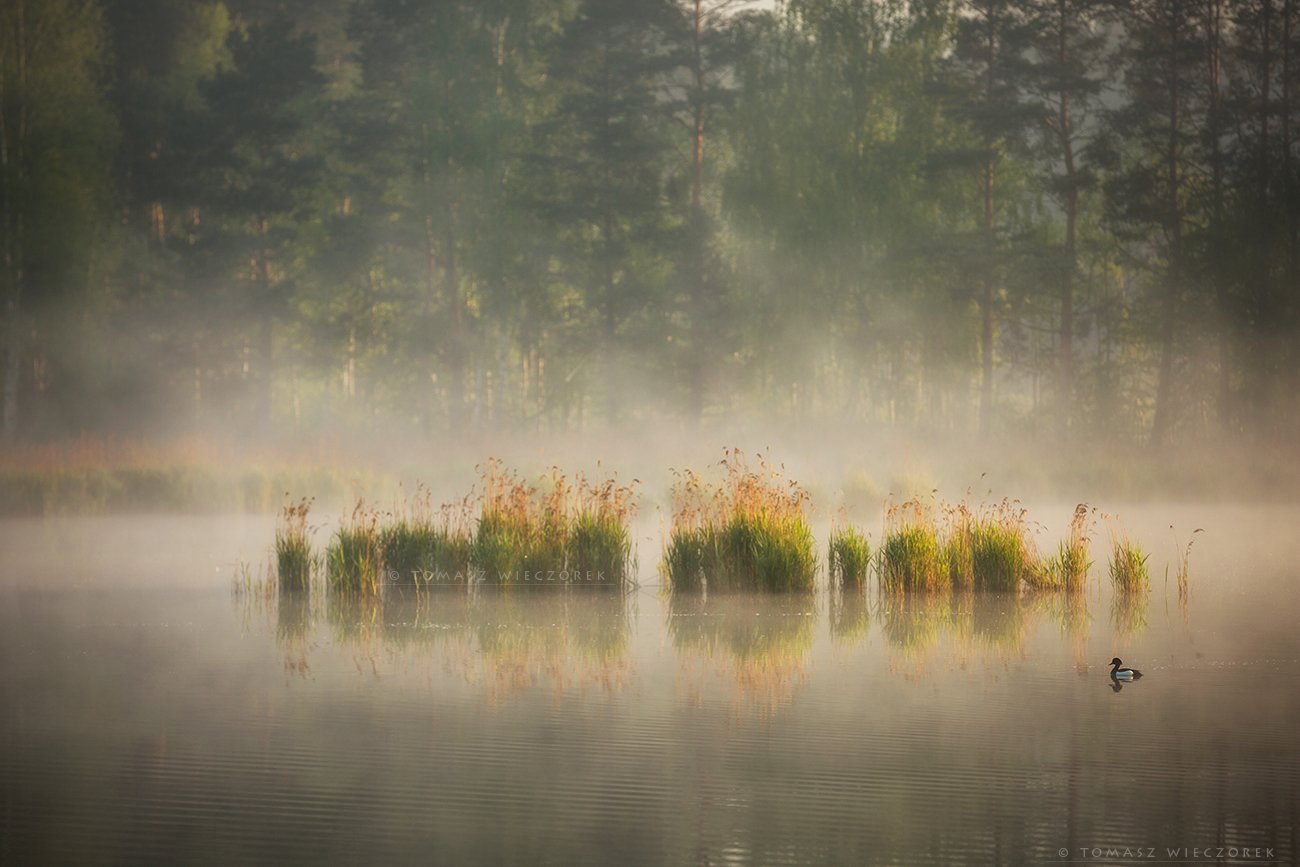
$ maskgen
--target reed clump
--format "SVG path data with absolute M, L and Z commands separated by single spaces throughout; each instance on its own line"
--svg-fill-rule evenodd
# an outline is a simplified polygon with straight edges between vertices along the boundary
M 1190 558 L 1191 550 L 1195 542 L 1197 534 L 1204 532 L 1203 528 L 1197 528 L 1192 533 L 1186 545 L 1181 548 L 1177 563 L 1176 574 L 1178 589 L 1178 597 L 1180 606 L 1186 613 L 1186 608 L 1190 599 Z M 1166 567 L 1166 584 L 1168 579 L 1168 567 Z
M 672 588 L 681 592 L 705 588 L 710 592 L 741 590 L 806 591 L 813 589 L 817 565 L 814 540 L 805 512 L 809 495 L 793 480 L 786 479 L 781 468 L 758 456 L 752 469 L 742 451 L 729 449 L 721 462 L 722 479 L 715 484 L 688 470 L 677 474 L 673 489 L 673 522 L 660 567 Z
M 1058 543 L 1057 553 L 1031 570 L 1028 577 L 1029 584 L 1038 589 L 1061 590 L 1072 593 L 1082 589 L 1092 564 L 1088 558 L 1091 539 L 1092 511 L 1084 504 L 1078 504 L 1075 509 L 1066 539 Z
M 296 502 L 285 505 L 281 510 L 275 533 L 274 549 L 277 579 L 282 593 L 303 593 L 310 589 L 313 561 L 308 520 L 312 499 L 304 498 Z
M 326 551 L 326 575 L 329 588 L 337 594 L 365 596 L 378 594 L 382 585 L 381 577 L 382 555 L 380 542 L 379 515 L 359 500 L 353 511 L 335 532 Z
M 390 583 L 421 586 L 432 584 L 465 584 L 471 579 L 471 558 L 473 543 L 468 500 L 434 509 L 429 491 L 420 488 L 413 502 L 401 504 L 392 515 L 392 520 L 383 526 L 379 534 L 380 557 L 385 577 Z
M 981 507 L 975 511 L 969 529 L 972 584 L 975 589 L 1008 592 L 1016 590 L 1022 581 L 1030 580 L 1038 559 L 1036 549 L 1030 537 L 1025 509 L 1021 508 L 1018 502 L 1005 499 L 997 503 Z
M 1017 502 L 1005 499 L 997 503 L 973 508 L 965 501 L 953 505 L 937 499 L 913 499 L 900 504 L 891 504 L 886 511 L 886 535 L 879 554 L 879 574 L 882 588 L 898 591 L 955 589 L 1010 592 L 1018 589 L 1022 581 L 1030 581 L 1039 559 L 1031 537 L 1025 511 Z
M 905 526 L 888 533 L 882 545 L 880 555 L 880 578 L 883 588 L 890 590 L 935 590 L 948 586 L 950 580 L 945 571 L 939 538 L 933 528 L 922 526 Z
M 972 589 L 975 583 L 974 566 L 974 539 L 975 517 L 965 502 L 952 506 L 945 506 L 943 510 L 945 514 L 942 548 L 942 559 L 949 583 L 955 588 Z
M 671 534 L 664 550 L 661 566 L 661 570 L 668 580 L 672 589 L 678 591 L 698 592 L 704 588 L 705 552 L 706 538 L 703 529 L 675 528 Z
M 612 479 L 596 485 L 588 485 L 582 480 L 575 491 L 575 507 L 568 523 L 566 543 L 566 567 L 572 573 L 584 576 L 603 576 L 604 580 L 620 586 L 633 580 L 634 561 L 629 523 L 634 509 L 633 488 L 617 486 Z
M 1028 558 L 1023 539 L 1016 527 L 996 522 L 986 522 L 976 526 L 971 535 L 971 558 L 975 589 L 1007 592 L 1016 590 L 1027 571 Z
M 828 560 L 828 569 L 831 580 L 843 586 L 862 587 L 866 581 L 870 563 L 870 546 L 866 536 L 852 526 L 844 525 L 832 529 L 829 543 Z
M 1110 576 L 1116 590 L 1122 594 L 1132 594 L 1145 593 L 1149 587 L 1149 572 L 1147 562 L 1150 556 L 1140 546 L 1125 534 L 1117 533 L 1112 536 L 1111 545 Z
M 943 542 L 932 512 L 919 500 L 910 500 L 902 504 L 891 504 L 886 511 L 886 526 L 885 537 L 880 550 L 878 574 L 882 588 L 892 591 L 937 590 L 950 586 L 951 580 L 943 554 Z
M 482 470 L 481 508 L 471 551 L 471 563 L 482 580 L 491 583 L 566 583 L 621 587 L 632 581 L 634 568 L 630 524 L 635 511 L 635 481 L 626 487 L 611 479 L 593 483 L 580 474 L 571 479 L 556 468 L 544 479 L 541 487 L 531 485 L 493 459 Z

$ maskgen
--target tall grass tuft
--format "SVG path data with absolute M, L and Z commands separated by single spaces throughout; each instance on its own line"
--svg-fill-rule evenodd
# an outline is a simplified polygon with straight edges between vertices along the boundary
M 918 525 L 902 527 L 887 534 L 881 548 L 879 573 L 882 586 L 888 590 L 937 590 L 948 586 L 950 582 L 943 559 L 938 535 L 933 527 Z
M 624 587 L 633 580 L 634 563 L 630 527 L 635 508 L 635 484 L 624 486 L 611 479 L 593 483 L 580 474 L 571 479 L 555 468 L 539 486 L 531 485 L 493 459 L 485 465 L 482 474 L 481 508 L 470 557 L 476 571 L 487 583 L 564 583 Z
M 870 562 L 870 545 L 865 536 L 852 526 L 844 525 L 832 529 L 829 543 L 828 560 L 829 575 L 832 581 L 843 586 L 861 587 L 865 584 Z
M 1014 591 L 1033 574 L 1038 558 L 1023 510 L 1016 501 L 1007 500 L 973 509 L 964 501 L 953 505 L 937 499 L 913 499 L 900 504 L 891 504 L 886 511 L 886 535 L 879 554 L 880 585 L 887 590 L 939 590 L 951 588 L 985 591 Z
M 698 527 L 674 527 L 666 544 L 661 564 L 661 570 L 667 577 L 673 590 L 679 591 L 696 592 L 703 590 L 706 564 L 706 545 L 711 544 L 711 534 Z
M 922 590 L 938 590 L 948 588 L 951 580 L 944 558 L 944 545 L 932 508 L 920 499 L 910 499 L 903 503 L 889 503 L 885 511 L 885 531 L 876 566 L 881 588 L 893 591 Z
M 313 560 L 309 535 L 310 531 L 307 522 L 312 500 L 304 498 L 297 502 L 286 505 L 281 510 L 275 533 L 275 557 L 277 578 L 281 592 L 290 593 L 306 593 L 310 587 Z
M 739 449 L 730 449 L 721 461 L 722 478 L 718 483 L 708 482 L 690 470 L 679 473 L 673 486 L 673 522 L 660 567 L 674 590 L 687 591 L 705 588 L 710 592 L 743 590 L 806 591 L 813 589 L 817 565 L 814 539 L 805 514 L 808 495 L 797 483 L 784 477 L 783 470 L 759 456 L 753 469 Z
M 1047 589 L 1064 590 L 1071 593 L 1078 592 L 1083 588 L 1091 563 L 1088 558 L 1091 533 L 1091 510 L 1084 504 L 1078 504 L 1075 509 L 1069 528 L 1067 538 L 1058 543 L 1057 553 L 1031 568 L 1028 574 L 1028 583 L 1037 589 Z
M 972 589 L 975 583 L 974 564 L 973 530 L 975 525 L 975 517 L 965 502 L 944 509 L 946 514 L 942 558 L 949 582 L 953 587 L 963 589 Z
M 994 521 L 986 521 L 976 525 L 971 532 L 971 557 L 974 585 L 977 590 L 1015 591 L 1025 573 L 1028 560 L 1023 538 L 1016 526 Z
M 521 583 L 532 578 L 532 571 L 548 570 L 543 551 L 547 544 L 537 490 L 505 467 L 498 460 L 490 459 L 480 472 L 483 488 L 481 507 L 475 534 L 472 558 L 477 573 L 488 583 Z M 553 560 L 548 569 L 562 568 L 563 540 L 550 539 Z M 554 521 L 546 521 L 546 525 L 553 527 Z
M 382 558 L 378 525 L 379 517 L 360 500 L 352 512 L 335 532 L 326 552 L 327 582 L 333 592 L 344 595 L 369 596 L 380 592 Z
M 1139 545 L 1125 534 L 1120 533 L 1112 536 L 1111 545 L 1110 576 L 1116 590 L 1123 594 L 1145 593 L 1149 587 L 1148 554 L 1142 551 Z
M 831 594 L 829 615 L 831 636 L 836 642 L 851 645 L 861 641 L 867 634 L 870 628 L 871 613 L 866 594 L 857 592 L 842 592 Z
M 429 491 L 420 489 L 413 502 L 400 504 L 389 522 L 381 529 L 379 537 L 380 555 L 385 577 L 390 583 L 423 586 L 431 584 L 465 584 L 470 580 L 472 543 L 468 501 L 433 510 Z
M 943 543 L 932 511 L 919 498 L 899 504 L 890 504 L 885 514 L 885 536 L 879 552 L 878 574 L 881 587 L 889 591 L 938 590 L 950 586 L 951 580 L 943 554 Z
M 573 518 L 566 542 L 566 566 L 574 580 L 595 581 L 619 587 L 632 579 L 632 544 L 627 522 L 618 510 L 602 505 L 596 508 L 581 511 Z
M 969 531 L 971 551 L 972 582 L 975 589 L 1007 592 L 1016 590 L 1022 581 L 1030 578 L 1037 560 L 1036 548 L 1029 536 L 1025 510 L 1016 502 L 1005 499 L 998 503 L 982 507 L 975 512 Z
M 1189 568 L 1190 562 L 1190 554 L 1198 533 L 1204 532 L 1203 528 L 1197 528 L 1192 533 L 1186 545 L 1180 548 L 1176 571 L 1179 604 L 1185 615 L 1190 598 Z M 1168 567 L 1166 567 L 1166 585 L 1168 578 Z

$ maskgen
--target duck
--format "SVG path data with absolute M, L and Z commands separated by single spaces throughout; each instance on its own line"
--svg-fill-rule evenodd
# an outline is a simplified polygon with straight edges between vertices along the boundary
M 1135 680 L 1143 676 L 1139 670 L 1122 667 L 1122 660 L 1115 656 L 1111 662 L 1112 669 L 1110 675 L 1112 679 L 1119 680 Z

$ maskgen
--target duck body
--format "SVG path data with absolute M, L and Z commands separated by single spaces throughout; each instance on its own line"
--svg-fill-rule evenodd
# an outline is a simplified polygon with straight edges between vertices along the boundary
M 1132 668 L 1122 667 L 1122 660 L 1115 656 L 1110 663 L 1112 667 L 1110 675 L 1114 680 L 1135 680 L 1143 676 L 1140 671 Z

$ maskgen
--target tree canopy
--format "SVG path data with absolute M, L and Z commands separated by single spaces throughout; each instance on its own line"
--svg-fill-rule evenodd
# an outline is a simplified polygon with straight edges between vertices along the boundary
M 638 0 L 333 0 L 317 3 L 192 0 L 9 0 L 0 11 L 0 278 L 4 437 L 221 430 L 261 434 L 402 424 L 429 436 L 494 428 L 555 432 L 609 424 L 705 425 L 737 415 L 987 436 L 1014 432 L 1056 441 L 1098 436 L 1159 443 L 1224 435 L 1290 436 L 1296 431 L 1300 332 L 1300 183 L 1296 157 L 1300 37 L 1294 0 Z

